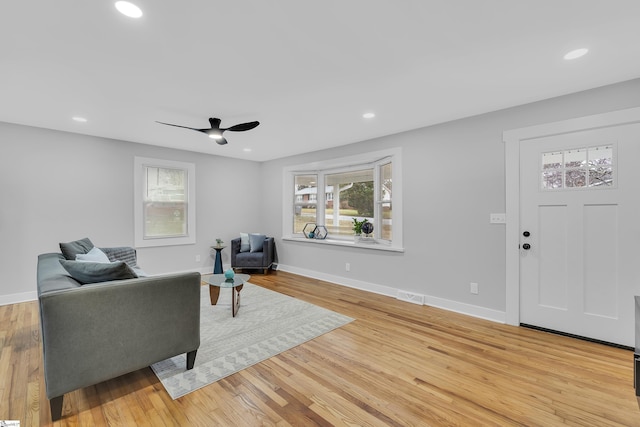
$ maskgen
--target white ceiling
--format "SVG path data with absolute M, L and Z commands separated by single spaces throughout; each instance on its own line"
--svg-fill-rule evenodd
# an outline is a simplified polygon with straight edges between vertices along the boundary
M 144 10 L 142 19 L 127 18 L 116 11 L 113 0 L 22 0 L 3 3 L 0 15 L 0 121 L 260 161 L 328 148 L 640 77 L 640 0 L 327 0 L 314 2 L 298 0 L 131 0 Z M 221 147 L 202 133 L 155 124 L 155 120 L 199 128 L 208 127 L 208 117 L 221 117 L 223 127 L 254 120 L 262 122 L 254 131 L 226 133 L 229 144 Z M 578 47 L 590 48 L 589 55 L 571 62 L 561 59 L 566 52 Z M 363 112 L 375 111 L 375 119 L 362 119 Z M 72 116 L 87 117 L 87 123 L 73 122 Z

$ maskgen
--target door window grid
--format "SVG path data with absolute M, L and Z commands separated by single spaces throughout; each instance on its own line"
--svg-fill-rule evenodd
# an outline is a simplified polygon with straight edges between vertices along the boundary
M 603 145 L 594 147 L 586 147 L 567 150 L 542 153 L 541 182 L 541 190 L 604 188 L 614 187 L 614 145 Z

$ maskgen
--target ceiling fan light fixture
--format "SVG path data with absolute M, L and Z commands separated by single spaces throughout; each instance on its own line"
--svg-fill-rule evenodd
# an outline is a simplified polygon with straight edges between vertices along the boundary
M 219 133 L 210 133 L 208 134 L 209 138 L 218 140 L 222 139 L 222 135 Z
M 125 16 L 133 18 L 139 18 L 142 16 L 142 12 L 140 8 L 134 4 L 126 1 L 117 1 L 115 4 L 116 9 Z
M 565 54 L 563 58 L 566 60 L 571 60 L 579 58 L 587 54 L 589 50 L 586 48 L 580 48 L 571 51 Z

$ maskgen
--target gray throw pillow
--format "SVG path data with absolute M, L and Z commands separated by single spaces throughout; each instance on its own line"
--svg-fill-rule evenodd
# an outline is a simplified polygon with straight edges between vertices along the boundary
M 60 249 L 65 259 L 70 260 L 75 260 L 77 254 L 85 254 L 89 252 L 94 246 L 89 238 L 84 238 L 76 241 L 65 243 L 59 243 Z
M 123 261 L 119 261 L 111 263 L 85 262 L 65 260 L 60 260 L 61 265 L 66 269 L 70 276 L 82 284 L 85 284 L 137 278 L 137 274 Z
M 251 234 L 249 235 L 250 245 L 250 252 L 252 253 L 257 252 L 261 252 L 263 251 L 263 247 L 264 241 L 266 238 L 266 236 L 262 234 Z

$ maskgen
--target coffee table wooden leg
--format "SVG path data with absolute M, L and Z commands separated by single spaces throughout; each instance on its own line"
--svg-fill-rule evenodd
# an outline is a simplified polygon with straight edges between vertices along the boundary
M 240 305 L 240 291 L 242 290 L 243 286 L 244 285 L 240 285 L 232 289 L 232 316 L 235 317 L 239 309 Z
M 220 292 L 220 288 L 217 286 L 210 285 L 209 288 L 211 305 L 216 305 L 219 297 Z

